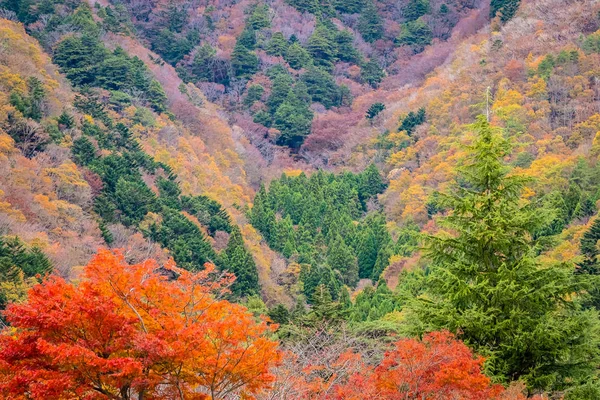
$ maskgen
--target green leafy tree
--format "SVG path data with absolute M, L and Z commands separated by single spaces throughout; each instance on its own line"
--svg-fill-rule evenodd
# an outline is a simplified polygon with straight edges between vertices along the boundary
M 367 119 L 372 120 L 378 115 L 386 109 L 384 108 L 386 108 L 384 104 L 379 102 L 376 102 L 371 105 L 367 111 L 366 116 L 365 116 Z
M 311 97 L 313 102 L 318 102 L 322 104 L 327 108 L 338 106 L 342 105 L 342 93 L 339 86 L 335 82 L 331 74 L 321 68 L 311 67 L 303 74 L 301 79 L 306 86 L 308 93 Z
M 430 27 L 421 18 L 417 20 L 408 22 L 402 25 L 401 33 L 398 37 L 397 41 L 399 45 L 407 45 L 412 47 L 415 52 L 421 52 L 425 46 L 430 44 L 433 38 L 433 34 Z
M 553 72 L 556 64 L 556 61 L 553 55 L 549 54 L 538 64 L 538 66 L 537 71 L 538 75 L 546 80 L 548 80 Z
M 213 72 L 214 61 L 216 54 L 216 50 L 206 43 L 199 47 L 194 56 L 190 69 L 193 75 L 197 80 L 201 81 L 214 82 L 214 70 Z
M 386 186 L 383 180 L 380 172 L 375 164 L 370 164 L 360 176 L 358 190 L 359 188 L 359 199 L 364 203 L 369 199 L 381 193 L 385 190 Z
M 520 0 L 492 0 L 490 6 L 490 17 L 494 18 L 499 15 L 502 22 L 506 22 L 514 16 L 518 9 L 520 4 Z
M 371 278 L 373 275 L 373 271 L 379 250 L 377 238 L 372 230 L 366 228 L 359 237 L 357 248 L 358 257 L 359 277 L 362 278 Z
M 254 227 L 256 227 L 262 234 L 265 239 L 269 242 L 274 229 L 275 218 L 274 214 L 271 214 L 269 197 L 265 187 L 262 183 L 255 197 L 253 206 L 250 212 L 250 221 Z
M 357 284 L 359 279 L 358 272 L 358 267 L 357 260 L 349 246 L 348 247 L 340 235 L 338 233 L 334 239 L 330 244 L 328 248 L 327 261 L 328 265 L 333 269 L 339 271 L 342 276 L 342 281 L 349 286 L 353 287 Z
M 271 23 L 270 10 L 268 4 L 258 4 L 253 7 L 247 20 L 247 24 L 251 26 L 253 30 L 258 30 L 270 27 Z
M 75 125 L 75 118 L 65 111 L 63 111 L 59 117 L 58 116 L 57 121 L 58 125 L 64 127 L 64 129 L 70 129 L 74 127 Z
M 302 12 L 306 12 L 314 14 L 318 14 L 320 11 L 320 7 L 319 0 L 287 0 L 288 3 L 297 9 Z
M 5 309 L 9 302 L 20 300 L 26 297 L 26 287 L 25 282 L 32 284 L 37 282 L 36 277 L 45 275 L 51 272 L 52 266 L 49 260 L 38 247 L 27 248 L 18 237 L 0 237 L 0 311 Z M 0 318 L 0 323 L 4 321 Z
M 264 110 L 260 110 L 254 115 L 253 120 L 254 123 L 260 124 L 268 128 L 272 126 L 273 119 L 272 115 Z
M 260 85 L 254 84 L 249 87 L 247 91 L 246 96 L 244 99 L 244 103 L 247 107 L 251 107 L 255 102 L 260 101 L 264 93 L 264 87 Z
M 89 5 L 85 3 L 81 3 L 70 17 L 70 22 L 77 27 L 80 31 L 96 35 L 99 33 L 99 28 L 94 20 L 94 16 L 91 9 Z
M 165 178 L 159 176 L 156 180 L 156 184 L 158 188 L 159 192 L 159 196 L 161 204 L 171 208 L 180 210 L 182 208 L 180 198 L 181 194 L 181 190 L 178 185 L 174 180 Z
M 538 259 L 533 234 L 549 215 L 531 203 L 525 204 L 521 197 L 527 181 L 523 176 L 513 174 L 502 162 L 508 151 L 508 146 L 498 129 L 491 127 L 484 117 L 479 117 L 473 128 L 477 135 L 469 154 L 460 170 L 459 185 L 440 199 L 451 213 L 439 221 L 454 234 L 439 234 L 428 238 L 425 254 L 431 262 L 426 294 L 410 304 L 416 319 L 409 318 L 417 330 L 449 329 L 487 359 L 487 370 L 496 377 L 507 381 L 523 379 L 530 389 L 545 389 L 560 388 L 581 380 L 585 381 L 594 371 L 598 361 L 599 327 L 596 311 L 583 311 L 574 298 L 585 289 L 585 283 L 574 274 L 572 265 L 541 265 Z
M 125 225 L 135 224 L 141 221 L 155 203 L 156 197 L 150 188 L 141 180 L 128 180 L 122 177 L 116 183 L 114 196 L 117 207 L 123 214 L 123 221 Z
M 129 34 L 132 30 L 130 19 L 131 17 L 123 4 L 118 4 L 113 7 L 109 6 L 103 9 L 99 9 L 97 13 L 103 20 L 103 28 L 111 32 L 121 34 Z
M 355 63 L 359 63 L 361 60 L 361 56 L 354 46 L 354 37 L 350 31 L 346 30 L 342 30 L 335 35 L 334 40 L 336 47 L 336 58 L 342 61 Z
M 589 229 L 584 234 L 580 241 L 580 249 L 584 259 L 580 264 L 580 268 L 581 272 L 597 275 L 600 274 L 600 267 L 598 257 L 600 254 L 600 250 L 598 247 L 598 242 L 600 239 L 600 218 L 596 218 Z
M 170 31 L 180 33 L 184 28 L 187 22 L 188 16 L 187 10 L 178 3 L 172 0 L 169 0 L 165 7 L 159 12 L 159 15 L 162 20 L 162 25 L 169 29 Z
M 374 88 L 377 88 L 379 84 L 385 76 L 385 72 L 383 70 L 375 60 L 373 58 L 361 66 L 361 77 L 362 81 L 366 82 Z
M 166 28 L 160 30 L 151 43 L 152 50 L 159 54 L 166 62 L 174 66 L 188 54 L 191 52 L 194 46 L 194 40 L 192 40 L 186 36 L 182 36 Z
M 299 100 L 293 91 L 290 91 L 287 98 L 277 109 L 274 115 L 273 123 L 273 127 L 279 130 L 281 133 L 277 140 L 277 145 L 284 145 L 294 149 L 300 148 L 306 136 L 310 134 L 312 123 L 313 114 L 306 103 Z
M 278 74 L 272 79 L 272 83 L 271 94 L 267 100 L 266 104 L 268 108 L 271 113 L 275 113 L 278 108 L 287 98 L 292 88 L 293 83 L 293 79 L 287 74 Z
M 596 53 L 600 53 L 600 33 L 595 32 L 591 34 L 586 37 L 581 45 L 582 48 L 586 54 Z
M 367 0 L 367 1 L 361 12 L 360 17 L 358 21 L 357 28 L 364 40 L 371 43 L 382 38 L 384 32 L 382 19 L 375 4 L 372 0 Z
M 310 37 L 307 44 L 307 49 L 313 60 L 315 65 L 320 66 L 326 69 L 331 69 L 336 59 L 336 47 L 330 31 L 327 26 L 323 24 L 319 24 Z
M 308 92 L 308 88 L 304 81 L 299 81 L 293 86 L 292 91 L 295 97 L 298 101 L 307 105 L 311 103 L 312 99 L 309 93 Z
M 343 311 L 340 303 L 333 300 L 330 289 L 327 285 L 321 284 L 316 287 L 311 296 L 312 308 L 310 313 L 304 317 L 304 324 L 309 325 L 318 323 L 321 321 L 327 321 L 334 322 L 340 319 Z
M 191 221 L 179 211 L 167 208 L 161 212 L 162 218 L 162 222 L 151 226 L 146 234 L 153 240 L 158 242 L 169 250 L 178 266 L 185 269 L 193 271 L 202 270 L 207 262 L 216 262 L 217 256 L 201 230 Z
M 429 0 L 412 0 L 414 1 L 409 1 L 403 10 L 403 14 L 404 18 L 408 21 L 413 21 L 428 13 L 430 10 Z
M 20 269 L 24 273 L 26 277 L 34 277 L 37 275 L 43 275 L 51 271 L 52 265 L 48 258 L 44 254 L 39 247 L 34 246 L 30 248 L 26 248 L 23 242 L 17 237 L 0 237 L 0 273 L 5 273 L 10 267 L 15 266 Z
M 426 112 L 424 108 L 420 108 L 417 112 L 410 111 L 407 115 L 402 121 L 399 128 L 400 131 L 405 131 L 409 136 L 413 134 L 415 128 L 420 125 L 424 123 L 426 119 Z
M 373 268 L 373 273 L 371 279 L 375 280 L 381 277 L 381 275 L 388 266 L 390 259 L 393 254 L 393 246 L 389 245 L 383 247 L 379 249 L 376 261 Z
M 245 29 L 241 33 L 238 37 L 236 43 L 241 45 L 250 50 L 254 50 L 257 44 L 256 37 L 256 31 L 252 27 L 247 25 Z
M 149 71 L 143 62 L 138 57 L 129 57 L 125 51 L 119 47 L 110 53 L 96 36 L 84 35 L 80 37 L 70 36 L 59 42 L 55 50 L 53 60 L 72 83 L 76 86 L 95 86 L 114 91 L 123 91 L 127 89 L 135 89 L 145 93 L 148 103 L 155 111 L 161 112 L 166 109 L 166 95 L 158 82 L 150 77 Z
M 94 146 L 90 140 L 86 136 L 82 136 L 74 141 L 71 150 L 73 156 L 73 160 L 77 165 L 85 166 L 91 163 L 96 157 L 96 150 Z
M 94 84 L 97 78 L 95 70 L 96 66 L 103 62 L 107 52 L 96 37 L 88 35 L 84 35 L 80 37 L 69 36 L 58 43 L 55 50 L 53 60 L 61 69 L 61 70 L 74 85 L 79 86 Z
M 258 66 L 259 60 L 255 53 L 250 51 L 250 50 L 240 43 L 238 42 L 235 46 L 232 55 L 231 63 L 233 70 L 234 74 L 238 77 L 247 78 L 254 74 L 258 70 Z
M 600 383 L 596 378 L 596 380 L 588 382 L 573 388 L 565 392 L 564 400 L 594 400 L 600 398 Z
M 10 99 L 11 105 L 21 112 L 25 118 L 30 118 L 39 122 L 43 116 L 42 107 L 43 109 L 43 103 L 46 96 L 45 90 L 41 81 L 35 77 L 29 77 L 27 80 L 27 94 L 15 91 L 11 92 Z
M 294 226 L 292 221 L 289 215 L 287 215 L 277 223 L 274 232 L 274 234 L 271 238 L 271 244 L 273 248 L 279 251 L 283 251 L 285 249 L 286 245 L 289 246 L 289 244 L 294 242 Z
M 182 196 L 181 199 L 182 209 L 187 212 L 195 216 L 202 225 L 208 228 L 210 234 L 213 235 L 218 231 L 231 232 L 233 225 L 230 217 L 219 203 L 205 196 L 196 196 L 192 197 L 186 196 Z
M 283 56 L 287 53 L 289 45 L 287 41 L 281 32 L 275 32 L 268 43 L 265 50 L 266 50 L 267 54 L 277 56 Z
M 584 234 L 580 241 L 580 249 L 583 259 L 578 265 L 577 273 L 593 276 L 596 281 L 594 285 L 589 290 L 589 295 L 584 304 L 589 307 L 593 307 L 600 310 L 600 289 L 598 283 L 598 278 L 600 275 L 600 261 L 598 257 L 600 254 L 600 250 L 598 246 L 598 242 L 600 239 L 600 219 L 596 218 L 589 229 Z
M 360 13 L 363 8 L 365 3 L 364 0 L 335 0 L 334 5 L 335 9 L 342 13 L 353 14 Z
M 280 325 L 284 325 L 289 323 L 291 316 L 290 312 L 283 304 L 279 304 L 268 311 L 268 315 L 271 320 L 276 323 Z
M 148 98 L 148 102 L 153 109 L 158 112 L 162 112 L 166 111 L 167 97 L 166 93 L 160 84 L 157 80 L 153 79 L 150 83 L 147 92 Z
M 241 234 L 239 228 L 235 227 L 232 231 L 228 244 L 223 253 L 223 266 L 226 270 L 235 274 L 236 279 L 231 288 L 233 294 L 239 297 L 243 297 L 259 293 L 260 290 L 257 269 L 253 257 L 246 247 Z
M 114 52 L 106 57 L 101 64 L 97 65 L 95 70 L 97 77 L 96 85 L 111 90 L 121 90 L 133 86 L 134 73 L 137 66 L 135 62 L 129 58 L 127 54 L 122 48 L 118 47 Z
M 298 70 L 302 68 L 307 67 L 312 61 L 310 53 L 303 47 L 299 43 L 295 42 L 290 45 L 284 55 L 285 59 L 292 68 Z

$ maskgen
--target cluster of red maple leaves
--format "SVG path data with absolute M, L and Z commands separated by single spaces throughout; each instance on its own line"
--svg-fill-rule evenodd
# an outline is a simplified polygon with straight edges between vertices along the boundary
M 193 273 L 171 265 L 160 267 L 154 260 L 130 266 L 119 253 L 101 251 L 87 266 L 79 283 L 75 284 L 53 276 L 31 289 L 26 303 L 10 305 L 4 316 L 10 325 L 0 336 L 0 396 L 7 399 L 195 399 L 259 398 L 318 399 L 517 399 L 525 397 L 509 395 L 501 385 L 493 385 L 482 372 L 483 358 L 474 357 L 470 349 L 447 332 L 433 332 L 421 340 L 403 339 L 395 343 L 377 366 L 364 362 L 360 356 L 350 351 L 341 354 L 335 363 L 339 367 L 334 374 L 314 374 L 324 367 L 315 364 L 301 370 L 301 374 L 293 374 L 294 355 L 284 353 L 272 336 L 275 326 L 256 318 L 243 306 L 224 300 L 221 296 L 234 278 L 226 274 L 218 275 L 210 264 L 204 271 Z

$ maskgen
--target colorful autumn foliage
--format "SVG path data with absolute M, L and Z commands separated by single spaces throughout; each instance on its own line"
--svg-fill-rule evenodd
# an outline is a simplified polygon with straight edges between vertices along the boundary
M 301 367 L 302 354 L 289 357 L 279 371 L 274 393 L 294 399 L 332 399 L 345 400 L 376 399 L 380 400 L 411 399 L 443 400 L 448 399 L 483 400 L 508 398 L 504 388 L 500 385 L 492 384 L 489 377 L 482 373 L 484 359 L 473 355 L 471 350 L 447 331 L 428 333 L 421 339 L 401 339 L 395 342 L 384 355 L 382 361 L 374 366 L 358 354 L 348 350 L 329 363 L 326 353 L 321 355 L 322 360 Z M 301 375 L 294 375 L 293 368 L 301 368 Z M 524 395 L 516 398 L 526 399 Z M 328 347 L 319 350 L 327 351 Z
M 208 265 L 201 273 L 191 273 L 169 264 L 163 267 L 151 260 L 135 265 L 128 265 L 121 254 L 102 250 L 86 267 L 81 284 L 75 285 L 53 276 L 30 290 L 28 302 L 9 306 L 6 317 L 11 326 L 0 338 L 0 392 L 5 398 L 61 399 L 66 398 L 115 399 L 156 399 L 160 398 L 221 399 L 236 393 L 243 396 L 250 395 L 269 386 L 275 377 L 268 370 L 278 363 L 281 356 L 276 342 L 267 337 L 271 329 L 263 322 L 257 322 L 244 307 L 219 299 L 234 278 L 229 275 L 214 276 L 214 267 Z
M 570 266 L 579 256 L 579 240 L 585 268 L 596 265 L 596 228 L 587 220 L 597 212 L 600 144 L 598 65 L 600 58 L 598 5 L 593 2 L 539 1 L 493 0 L 490 8 L 480 1 L 336 0 L 208 1 L 199 6 L 163 0 L 90 7 L 79 1 L 0 0 L 0 15 L 20 20 L 24 25 L 1 20 L 0 39 L 0 228 L 49 256 L 58 275 L 72 278 L 102 242 L 122 248 L 128 261 L 173 257 L 181 268 L 201 269 L 206 259 L 238 275 L 231 291 L 239 296 L 261 294 L 250 299 L 288 328 L 277 331 L 284 340 L 295 324 L 316 324 L 325 319 L 347 322 L 362 341 L 381 342 L 371 354 L 349 352 L 340 346 L 326 361 L 307 364 L 284 360 L 304 375 L 296 383 L 307 388 L 289 397 L 396 398 L 487 398 L 493 392 L 477 358 L 458 355 L 465 346 L 448 337 L 453 352 L 437 363 L 441 341 L 403 339 L 377 364 L 387 343 L 408 324 L 406 307 L 410 300 L 438 301 L 424 288 L 434 266 L 417 252 L 419 232 L 439 234 L 439 216 L 450 212 L 434 193 L 452 183 L 472 135 L 462 127 L 483 111 L 515 148 L 505 161 L 536 181 L 524 188 L 521 204 L 542 204 L 556 211 L 544 229 L 531 234 L 544 239 L 539 248 L 541 266 L 558 260 Z M 180 378 L 185 390 L 207 386 L 199 377 L 164 366 L 184 360 L 170 333 L 156 334 L 164 327 L 182 329 L 148 312 L 149 335 L 121 297 L 100 291 L 87 274 L 83 284 L 77 287 L 53 277 L 21 308 L 36 300 L 76 298 L 79 309 L 91 309 L 84 320 L 63 318 L 87 329 L 96 328 L 91 317 L 106 316 L 98 334 L 117 332 L 105 345 L 114 354 L 105 361 L 95 349 L 40 343 L 25 360 L 15 358 L 10 367 L 25 366 L 42 375 L 31 385 L 39 397 L 53 398 L 56 389 L 75 387 L 86 397 L 88 386 L 71 383 L 83 375 L 58 376 L 54 356 L 65 365 L 77 355 L 93 353 L 94 365 L 78 365 L 82 372 L 103 371 L 109 390 L 163 398 L 171 392 L 151 389 L 166 373 L 173 388 Z M 456 322 L 438 324 L 427 329 L 450 329 L 475 350 L 487 354 L 486 371 L 510 379 L 527 378 L 519 367 L 524 359 L 546 374 L 547 366 L 576 352 L 578 340 L 590 346 L 579 353 L 593 356 L 595 344 L 584 335 L 556 337 L 571 327 L 566 313 L 533 330 L 548 303 L 597 306 L 574 288 L 530 265 L 531 275 L 544 285 L 519 296 L 514 287 L 528 287 L 529 279 L 498 279 L 512 285 L 500 307 L 484 307 L 488 320 L 465 330 L 466 311 L 473 303 L 451 295 L 436 309 L 445 319 L 457 315 Z M 341 170 L 356 172 L 374 162 L 371 172 L 388 174 L 389 185 L 364 196 L 364 188 L 344 185 L 350 174 L 327 174 Z M 27 274 L 15 275 L 1 285 L 7 302 L 22 301 L 35 279 Z M 560 391 L 587 379 L 591 382 L 564 395 L 570 400 L 596 385 L 590 375 L 577 379 L 562 379 Z M 91 84 L 75 96 L 41 48 L 53 58 L 73 84 Z M 319 168 L 327 169 L 323 199 L 310 195 Z M 297 170 L 295 185 L 272 179 L 284 170 Z M 489 367 L 511 359 L 510 375 Z M 513 324 L 515 316 L 531 315 L 535 324 Z M 178 311 L 160 304 L 155 308 L 169 316 Z M 504 224 L 495 237 L 514 236 Z M 597 361 L 586 361 L 583 369 L 596 371 Z M 15 341 L 26 333 L 14 322 Z M 499 342 L 522 346 L 503 346 L 502 354 L 493 347 Z M 522 336 L 531 336 L 529 349 L 524 351 Z M 12 312 L 16 322 L 31 314 Z M 293 147 L 293 157 L 275 144 Z M 496 298 L 481 290 L 483 302 Z M 251 201 L 261 183 L 267 188 Z M 193 354 L 200 366 L 206 366 L 202 356 Z M 416 379 L 422 391 L 410 391 Z M 528 301 L 539 297 L 542 308 Z M 192 333 L 180 333 L 189 344 Z M 194 391 L 188 397 L 209 395 Z
M 421 342 L 414 339 L 407 339 L 397 342 L 394 349 L 386 353 L 383 361 L 376 369 L 376 385 L 385 397 L 392 398 L 399 392 L 405 392 L 408 397 L 439 399 L 457 398 L 470 399 L 489 399 L 500 393 L 503 389 L 497 385 L 491 385 L 489 378 L 482 373 L 484 359 L 480 357 L 474 357 L 472 352 L 467 346 L 453 338 L 448 332 L 435 332 L 426 335 Z

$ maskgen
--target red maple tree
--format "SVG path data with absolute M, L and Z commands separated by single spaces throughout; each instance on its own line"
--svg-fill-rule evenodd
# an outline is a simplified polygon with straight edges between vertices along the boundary
M 268 386 L 274 378 L 269 369 L 280 361 L 278 343 L 266 337 L 271 330 L 264 321 L 258 323 L 244 307 L 217 298 L 234 279 L 227 275 L 214 279 L 214 267 L 207 265 L 205 271 L 193 273 L 168 265 L 160 269 L 154 260 L 130 266 L 119 253 L 102 251 L 87 265 L 81 284 L 74 285 L 54 276 L 31 289 L 27 303 L 8 306 L 6 317 L 11 326 L 0 337 L 0 394 L 6 399 L 58 399 L 73 398 L 98 399 L 221 399 L 231 395 L 248 396 Z

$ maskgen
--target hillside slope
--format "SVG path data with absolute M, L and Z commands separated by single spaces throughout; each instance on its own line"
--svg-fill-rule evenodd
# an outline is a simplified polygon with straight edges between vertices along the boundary
M 39 148 L 47 142 L 49 135 L 60 130 L 59 124 L 54 121 L 73 100 L 74 96 L 67 83 L 40 48 L 36 41 L 28 36 L 21 25 L 7 20 L 1 20 L 0 37 L 0 120 L 1 162 L 0 191 L 2 210 L 2 235 L 16 235 L 26 242 L 37 245 L 45 251 L 61 274 L 69 276 L 71 267 L 84 265 L 97 250 L 103 241 L 94 217 L 91 212 L 92 190 L 84 175 L 69 158 L 68 142 L 52 143 L 39 153 Z M 21 119 L 15 113 L 15 107 L 10 104 L 17 95 L 30 99 L 29 112 L 35 119 Z M 33 99 L 34 92 L 38 93 L 38 99 Z M 14 137 L 21 139 L 16 143 Z M 45 118 L 36 118 L 42 114 Z
M 597 184 L 597 152 L 600 115 L 600 89 L 598 82 L 600 59 L 596 46 L 600 24 L 597 4 L 592 2 L 545 1 L 541 2 L 525 2 L 511 21 L 502 26 L 493 23 L 460 43 L 445 64 L 430 74 L 422 85 L 405 87 L 382 99 L 388 108 L 378 128 L 371 130 L 371 143 L 354 147 L 355 157 L 378 158 L 385 167 L 391 184 L 382 198 L 390 220 L 403 225 L 414 223 L 434 229 L 430 218 L 437 213 L 434 192 L 442 189 L 454 179 L 457 165 L 463 154 L 461 147 L 471 140 L 466 127 L 478 114 L 489 115 L 490 122 L 500 127 L 513 146 L 512 153 L 507 162 L 534 179 L 529 196 L 533 199 L 543 198 L 559 210 L 550 232 L 557 234 L 573 224 L 560 238 L 571 244 L 562 243 L 552 256 L 562 260 L 572 259 L 577 253 L 578 238 L 576 234 L 595 212 L 598 199 Z M 425 110 L 425 121 L 415 126 L 404 122 L 420 109 Z
M 262 296 L 271 304 L 292 302 L 303 290 L 310 301 L 307 283 L 300 277 L 303 264 L 322 268 L 336 239 L 327 220 L 311 223 L 316 242 L 304 247 L 306 222 L 288 207 L 301 195 L 292 191 L 317 169 L 361 171 L 374 162 L 387 176 L 385 191 L 375 200 L 385 185 L 373 170 L 326 179 L 337 182 L 332 188 L 315 178 L 317 199 L 332 191 L 352 203 L 339 231 L 357 259 L 363 280 L 377 280 L 379 272 L 391 263 L 386 275 L 393 284 L 402 267 L 420 262 L 414 251 L 417 232 L 436 232 L 435 215 L 445 212 L 436 203 L 435 191 L 453 181 L 464 145 L 470 141 L 467 125 L 483 112 L 516 146 L 508 162 L 537 180 L 528 196 L 550 202 L 560 210 L 546 233 L 562 240 L 560 248 L 546 248 L 550 259 L 570 260 L 578 255 L 577 240 L 597 206 L 596 169 L 598 118 L 598 6 L 593 2 L 523 2 L 518 9 L 506 9 L 511 2 L 468 2 L 315 2 L 278 1 L 201 3 L 187 2 L 95 2 L 66 4 L 6 3 L 6 16 L 24 21 L 27 34 L 17 23 L 7 22 L 6 34 L 28 44 L 9 43 L 10 48 L 36 47 L 36 54 L 4 54 L 3 68 L 13 72 L 24 61 L 26 66 L 18 78 L 6 73 L 3 89 L 7 126 L 16 144 L 7 139 L 6 166 L 33 163 L 37 175 L 13 180 L 24 168 L 5 174 L 3 201 L 8 212 L 5 234 L 16 234 L 30 244 L 40 243 L 62 271 L 83 263 L 98 246 L 127 247 L 133 259 L 151 255 L 162 260 L 168 253 L 185 263 L 190 256 L 169 238 L 162 237 L 159 228 L 166 224 L 164 179 L 173 183 L 177 200 L 166 207 L 183 213 L 187 225 L 211 245 L 192 265 L 224 255 L 234 228 L 209 226 L 222 208 L 244 237 L 260 279 Z M 143 188 L 139 216 L 120 200 L 114 183 L 103 165 L 82 161 L 80 151 L 90 151 L 101 158 L 132 156 L 125 175 Z M 280 231 L 273 238 L 251 210 L 257 193 L 270 183 L 291 187 L 275 194 L 265 210 Z M 47 87 L 40 116 L 31 114 L 36 88 L 27 82 L 30 76 L 36 76 Z M 184 197 L 201 198 L 207 213 L 200 216 L 189 210 Z M 323 253 L 307 262 L 301 251 L 318 249 Z M 327 216 L 332 211 L 325 198 L 320 210 L 305 210 Z M 54 210 L 54 221 L 41 223 L 45 207 Z M 62 257 L 55 246 L 79 248 Z M 14 187 L 36 179 L 43 181 L 24 190 Z M 365 113 L 373 106 L 384 108 L 367 119 Z M 44 52 L 48 53 L 72 86 L 57 71 Z M 347 280 L 339 270 L 335 286 Z M 283 172 L 295 179 L 275 179 Z M 66 219 L 66 210 L 79 216 Z M 42 124 L 38 132 L 31 125 Z
M 106 239 L 110 236 L 110 247 L 124 248 L 129 260 L 140 260 L 150 257 L 164 261 L 168 255 L 155 240 L 127 223 L 108 224 L 98 217 L 97 200 L 104 186 L 97 174 L 79 164 L 73 150 L 88 124 L 105 124 L 82 112 L 81 106 L 73 105 L 82 99 L 57 72 L 57 68 L 19 24 L 2 19 L 2 69 L 3 146 L 2 151 L 4 172 L 2 182 L 3 236 L 18 236 L 28 246 L 42 249 L 50 258 L 56 270 L 66 276 L 76 276 L 75 267 L 85 264 L 99 248 L 107 246 Z M 246 182 L 244 163 L 237 151 L 243 152 L 243 146 L 235 147 L 232 130 L 213 107 L 191 85 L 186 96 L 176 88 L 180 83 L 170 67 L 156 65 L 148 60 L 149 52 L 134 41 L 126 38 L 106 37 L 106 46 L 127 48 L 131 54 L 138 54 L 147 61 L 151 71 L 168 92 L 168 107 L 174 111 L 178 119 L 175 123 L 165 115 L 152 115 L 133 106 L 115 109 L 106 114 L 111 124 L 124 124 L 146 152 L 179 176 L 178 180 L 183 195 L 192 196 L 201 194 L 221 202 L 239 225 L 257 263 L 264 298 L 287 302 L 285 293 L 273 283 L 272 265 L 278 265 L 278 256 L 265 245 L 261 245 L 259 235 L 246 221 L 243 213 L 253 196 L 253 191 Z M 214 248 L 221 249 L 227 245 L 228 235 L 212 238 Z M 159 191 L 153 177 L 143 177 L 158 195 Z M 195 97 L 201 102 L 201 107 L 195 106 L 190 99 Z

